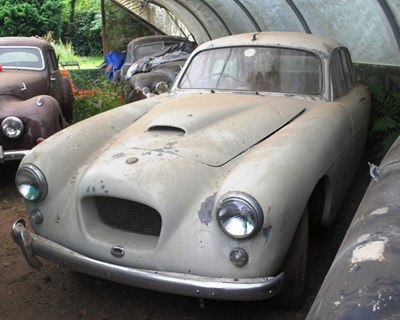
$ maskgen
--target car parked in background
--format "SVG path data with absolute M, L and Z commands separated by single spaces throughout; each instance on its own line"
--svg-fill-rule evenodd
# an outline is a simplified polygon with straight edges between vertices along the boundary
M 0 163 L 12 160 L 20 160 L 27 152 L 44 139 L 65 127 L 65 120 L 72 120 L 73 115 L 72 106 L 72 90 L 69 80 L 60 74 L 57 58 L 54 48 L 47 42 L 38 38 L 16 37 L 2 37 L 0 43 Z
M 201 45 L 193 52 L 168 93 L 132 103 L 81 122 L 48 139 L 23 159 L 16 176 L 16 186 L 25 201 L 33 232 L 26 228 L 23 219 L 15 222 L 12 233 L 31 266 L 40 267 L 39 256 L 73 268 L 81 272 L 134 286 L 200 298 L 238 300 L 259 300 L 272 298 L 276 306 L 294 308 L 301 304 L 306 274 L 309 223 L 326 226 L 332 223 L 359 163 L 366 139 L 370 106 L 370 95 L 364 86 L 356 84 L 349 51 L 336 41 L 304 33 L 264 32 L 252 34 L 243 34 L 217 39 Z
M 133 95 L 138 94 L 137 90 L 141 90 L 146 94 L 159 94 L 167 92 L 175 78 L 182 68 L 189 55 L 195 48 L 196 44 L 183 37 L 163 35 L 156 35 L 137 38 L 129 42 L 124 63 L 119 73 L 117 73 L 117 78 L 129 86 L 126 95 L 126 101 L 130 102 L 134 98 Z

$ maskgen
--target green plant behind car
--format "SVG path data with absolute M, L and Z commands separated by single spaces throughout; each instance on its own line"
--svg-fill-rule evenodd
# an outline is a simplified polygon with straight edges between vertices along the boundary
M 100 113 L 114 108 L 124 104 L 123 93 L 123 86 L 119 83 L 110 82 L 105 73 L 93 80 L 88 73 L 80 73 L 72 77 L 73 83 L 79 85 L 75 88 L 74 101 L 75 107 L 74 122 L 78 122 L 85 119 Z
M 374 143 L 374 154 L 377 159 L 381 159 L 395 140 L 400 135 L 400 93 L 395 91 L 387 92 L 383 89 L 383 87 L 371 82 L 368 86 L 371 93 L 372 101 L 372 105 L 370 119 L 370 139 L 372 139 Z

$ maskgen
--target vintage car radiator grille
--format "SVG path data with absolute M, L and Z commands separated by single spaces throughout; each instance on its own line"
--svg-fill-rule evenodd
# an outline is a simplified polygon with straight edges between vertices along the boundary
M 95 197 L 95 201 L 100 217 L 106 225 L 119 229 L 125 230 L 130 232 L 157 236 L 160 234 L 162 221 L 159 213 L 154 209 L 146 205 L 137 202 L 111 197 Z

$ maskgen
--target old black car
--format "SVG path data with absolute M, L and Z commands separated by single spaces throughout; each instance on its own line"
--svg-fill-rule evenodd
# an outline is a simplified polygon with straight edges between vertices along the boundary
M 183 66 L 190 53 L 195 49 L 196 44 L 183 37 L 162 35 L 141 37 L 130 41 L 127 47 L 126 58 L 119 75 L 120 80 L 127 84 L 129 91 L 126 97 L 127 101 L 130 102 L 129 94 L 131 90 L 139 89 L 150 95 L 163 93 L 168 90 Z

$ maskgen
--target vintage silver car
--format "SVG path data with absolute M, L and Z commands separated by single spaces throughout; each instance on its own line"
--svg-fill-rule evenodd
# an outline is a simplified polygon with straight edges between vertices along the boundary
M 168 93 L 123 106 L 71 126 L 43 142 L 24 158 L 16 175 L 16 186 L 25 200 L 31 228 L 22 219 L 15 222 L 11 232 L 30 265 L 37 268 L 41 265 L 38 256 L 94 276 L 139 287 L 201 298 L 236 300 L 258 300 L 272 298 L 276 306 L 292 308 L 300 306 L 305 280 L 309 223 L 326 226 L 332 223 L 359 162 L 366 138 L 371 98 L 366 88 L 356 83 L 348 50 L 335 41 L 303 33 L 264 33 L 242 34 L 214 40 L 200 46 L 194 51 Z

